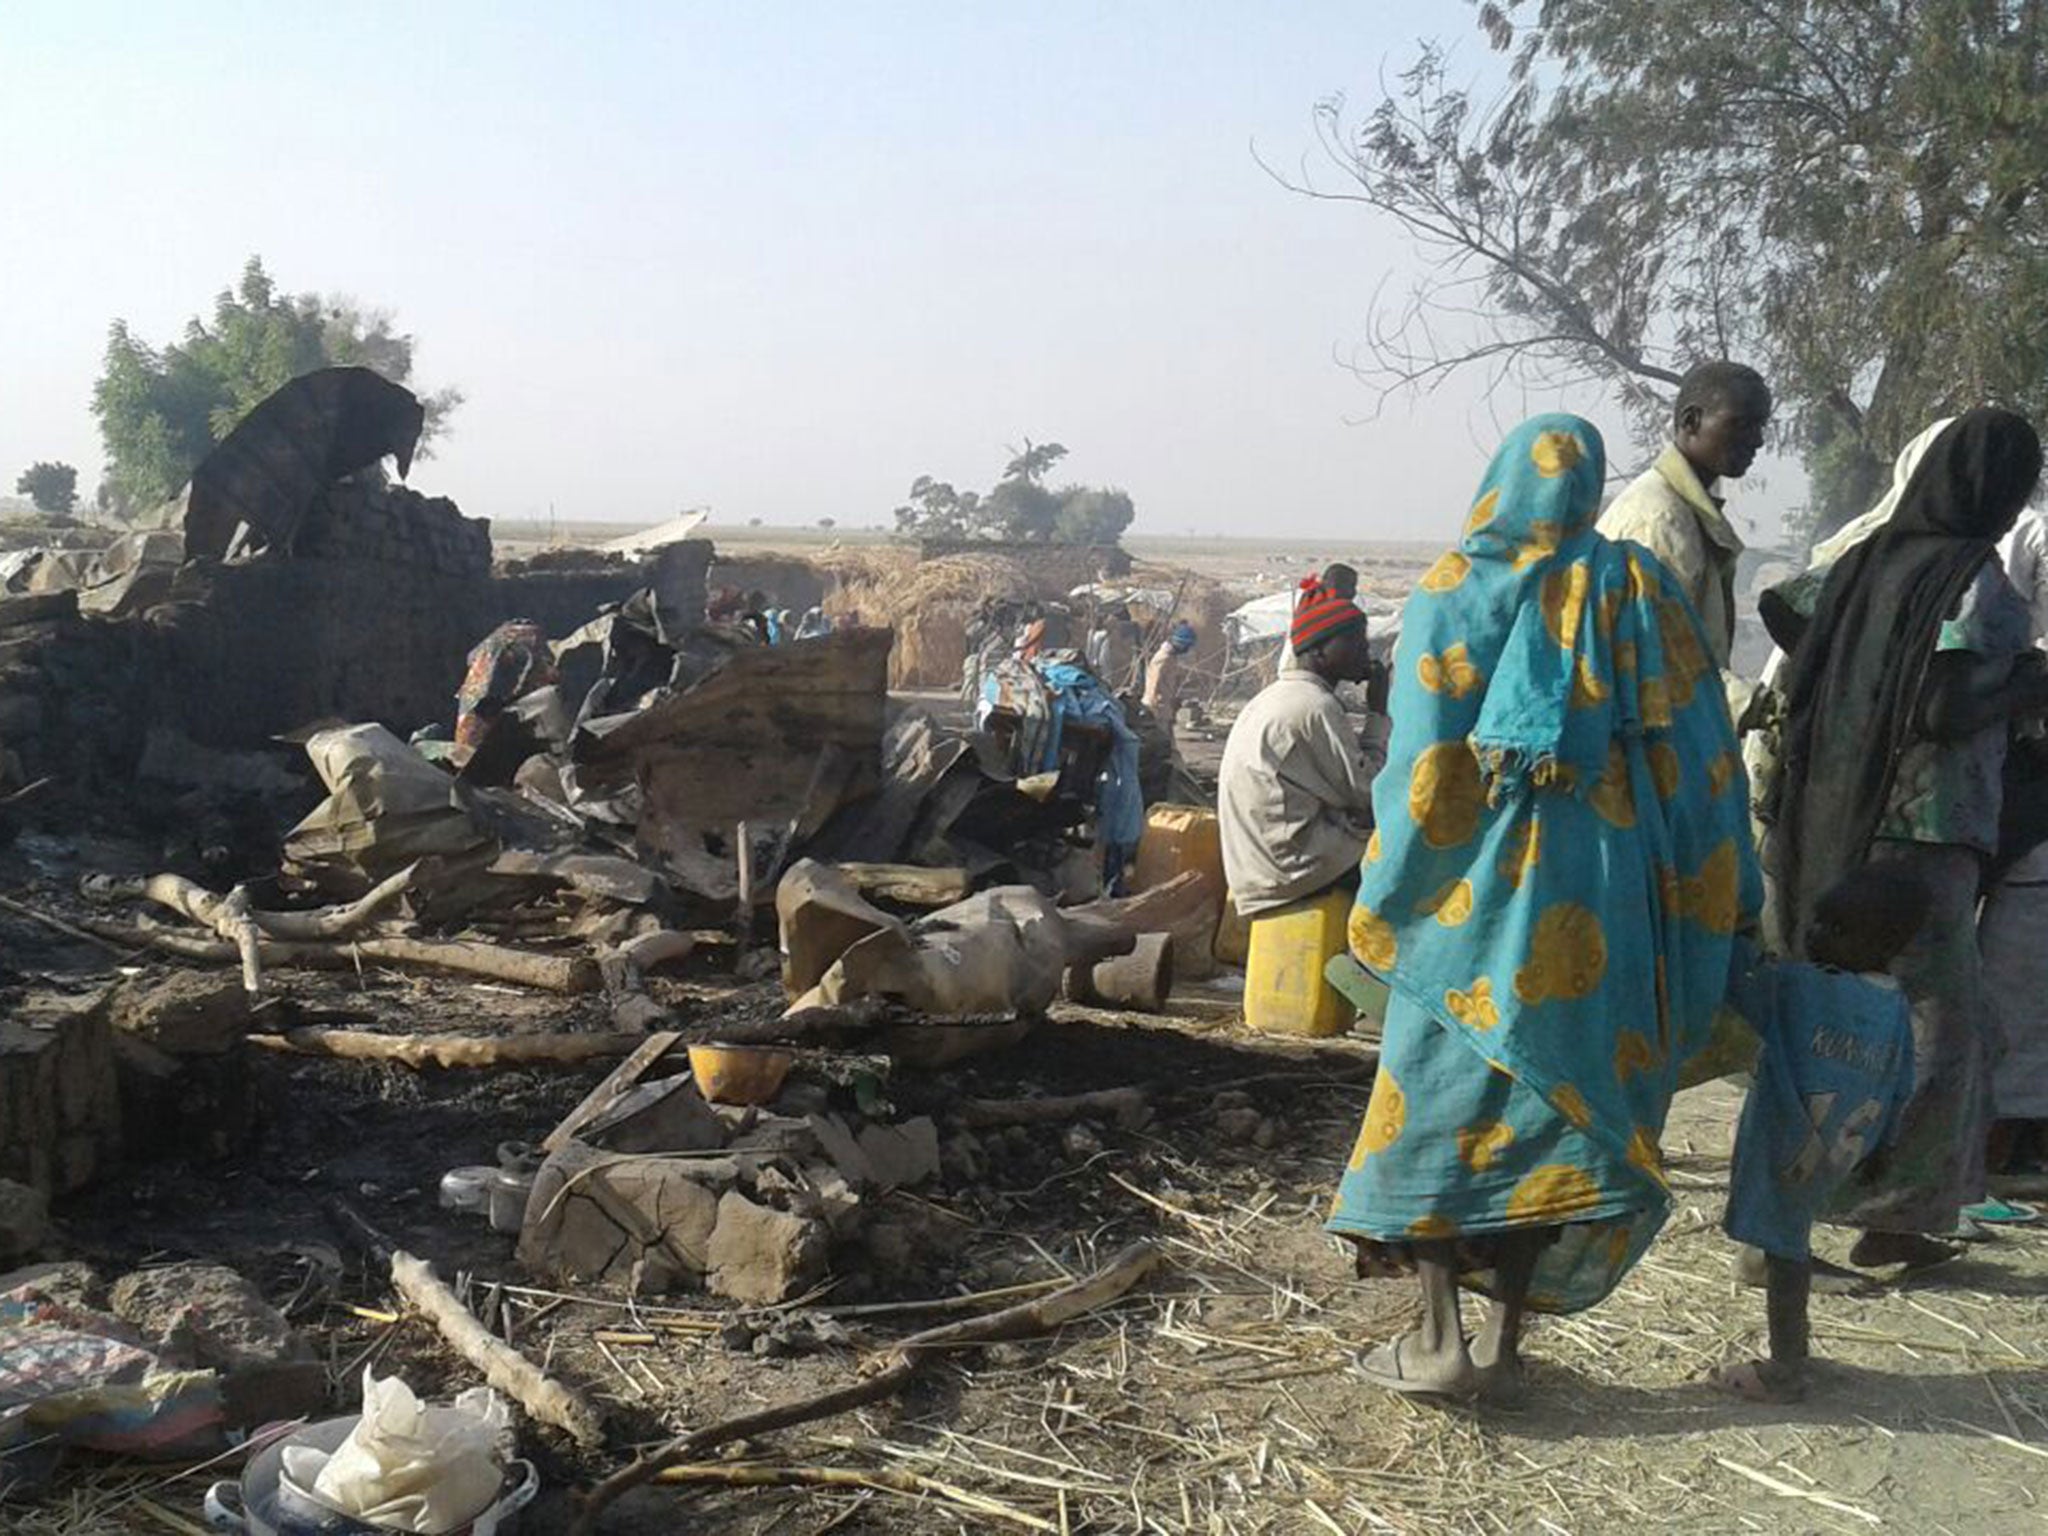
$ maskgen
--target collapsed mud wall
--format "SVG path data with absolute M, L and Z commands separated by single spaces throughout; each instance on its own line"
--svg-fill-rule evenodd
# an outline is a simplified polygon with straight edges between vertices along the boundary
M 564 636 L 608 604 L 651 584 L 663 591 L 664 608 L 689 620 L 703 612 L 703 573 L 710 546 L 680 545 L 649 559 L 598 571 L 530 571 L 494 576 L 487 566 L 458 573 L 436 568 L 437 560 L 291 559 L 215 568 L 202 597 L 155 612 L 157 643 L 150 654 L 153 712 L 205 746 L 227 749 L 259 747 L 268 739 L 322 720 L 378 721 L 401 733 L 451 718 L 469 650 L 489 631 L 509 618 L 534 618 L 554 639 Z
M 142 750 L 147 701 L 139 661 L 145 638 L 142 626 L 82 616 L 74 593 L 0 599 L 0 792 L 47 780 L 95 800 L 120 794 Z
M 688 539 L 667 545 L 639 559 L 577 551 L 500 565 L 492 583 L 493 603 L 507 617 L 531 618 L 558 640 L 590 620 L 604 604 L 619 602 L 639 589 L 652 588 L 666 620 L 687 624 L 701 622 L 707 603 L 707 574 L 714 562 L 714 547 L 708 540 Z
M 467 651 L 492 626 L 489 574 L 455 577 L 421 566 L 361 559 L 292 559 L 223 566 L 191 575 L 175 601 L 151 611 L 145 663 L 151 716 L 205 746 L 229 750 L 262 747 L 269 739 L 321 721 L 377 720 L 403 733 L 451 714 Z
M 830 574 L 815 563 L 795 556 L 763 555 L 736 557 L 719 556 L 715 559 L 709 578 L 712 585 L 744 593 L 759 592 L 766 598 L 768 607 L 789 610 L 799 616 L 812 607 L 822 607 L 837 585 Z
M 558 638 L 638 589 L 653 585 L 682 623 L 701 618 L 711 545 L 695 541 L 600 567 L 491 570 L 488 524 L 409 493 L 306 527 L 292 556 L 268 555 L 243 563 L 194 562 L 178 571 L 168 598 L 134 619 L 110 620 L 79 614 L 75 593 L 0 600 L 0 780 L 56 779 L 77 795 L 114 794 L 139 761 L 152 728 L 167 727 L 204 747 L 225 751 L 259 750 L 319 722 L 375 720 L 403 733 L 452 717 L 469 650 L 492 628 L 510 618 L 534 618 Z

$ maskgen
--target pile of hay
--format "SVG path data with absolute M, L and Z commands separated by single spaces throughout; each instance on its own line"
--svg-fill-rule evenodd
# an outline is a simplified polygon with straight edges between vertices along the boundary
M 818 563 L 832 578 L 833 588 L 826 609 L 837 620 L 856 613 L 863 624 L 893 626 L 897 637 L 890 663 L 890 686 L 895 689 L 946 688 L 958 685 L 967 653 L 966 625 L 979 604 L 987 598 L 1024 602 L 1040 595 L 1022 563 L 1003 556 L 954 555 L 920 563 L 911 552 L 834 551 Z
M 967 652 L 967 624 L 982 601 L 1068 603 L 1067 589 L 1027 561 L 1008 554 L 954 554 L 921 562 L 911 549 L 834 548 L 811 561 L 828 588 L 825 609 L 837 621 L 856 614 L 863 624 L 891 626 L 898 635 L 890 666 L 891 689 L 951 688 L 959 683 Z M 1227 663 L 1222 619 L 1235 607 L 1239 596 L 1214 580 L 1174 566 L 1140 565 L 1116 584 L 1174 594 L 1178 601 L 1159 611 L 1139 600 L 1128 604 L 1149 650 L 1161 643 L 1175 618 L 1185 618 L 1195 626 L 1198 640 L 1184 697 L 1203 697 L 1214 691 Z M 1091 614 L 1077 609 L 1076 619 L 1084 628 Z

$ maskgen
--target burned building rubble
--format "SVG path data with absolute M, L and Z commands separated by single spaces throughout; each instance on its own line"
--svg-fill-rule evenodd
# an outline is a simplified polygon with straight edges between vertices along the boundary
M 89 977 L 58 990 L 0 969 L 0 1266 L 64 1253 L 52 1221 L 142 1169 L 232 1165 L 287 1136 L 271 1103 L 328 1070 L 559 1073 L 580 1095 L 498 1147 L 498 1161 L 437 1174 L 441 1221 L 503 1234 L 499 1258 L 531 1281 L 635 1298 L 701 1291 L 737 1309 L 729 1329 L 777 1350 L 793 1324 L 773 1319 L 821 1288 L 861 1282 L 944 1245 L 911 1193 L 982 1175 L 999 1148 L 1148 1122 L 1145 1092 L 989 1101 L 956 1092 L 945 1075 L 1024 1042 L 1063 996 L 1129 1012 L 1162 1010 L 1177 979 L 1212 971 L 1223 901 L 1220 872 L 1165 863 L 1133 894 L 1117 889 L 1136 842 L 1103 834 L 1110 783 L 1124 824 L 1137 813 L 1137 755 L 1171 734 L 1129 729 L 1108 693 L 1007 705 L 977 724 L 890 694 L 896 631 L 842 606 L 836 623 L 771 644 L 711 592 L 777 569 L 759 560 L 719 568 L 709 540 L 495 560 L 489 523 L 389 476 L 410 468 L 421 424 L 410 395 L 361 370 L 326 370 L 289 384 L 229 435 L 160 514 L 98 550 L 30 551 L 0 567 L 0 829 L 17 834 L 36 895 L 1 912 L 95 958 Z M 97 1380 L 50 1384 L 34 1410 L 57 1446 L 156 1455 L 210 1450 L 261 1412 L 312 1413 L 331 1389 L 296 1328 L 232 1269 L 213 1264 L 190 1306 L 127 1315 L 165 1286 L 139 1270 L 106 1301 L 47 1267 L 0 1287 L 34 1326 L 124 1348 L 152 1387 L 135 1432 L 111 1437 L 74 1414 Z M 456 1351 L 491 1372 L 461 1299 L 381 1233 L 383 1181 L 366 1177 L 307 1209 L 338 1252 L 367 1252 Z M 528 1383 L 527 1412 L 594 1445 L 602 1415 L 522 1360 L 491 1379 Z M 0 1360 L 50 1341 L 0 1320 Z M 230 1346 L 207 1308 L 264 1342 Z M 456 1029 L 414 1019 L 413 1003 L 461 1016 Z M 104 847 L 130 850 L 120 868 L 94 866 Z M 373 977 L 412 989 L 380 1002 Z

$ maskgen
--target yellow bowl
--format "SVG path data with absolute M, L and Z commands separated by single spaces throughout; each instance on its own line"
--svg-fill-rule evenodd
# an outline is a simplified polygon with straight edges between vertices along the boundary
M 700 1093 L 709 1102 L 731 1105 L 760 1105 L 771 1101 L 780 1090 L 795 1060 L 793 1053 L 774 1047 L 714 1044 L 691 1045 L 688 1049 L 689 1064 Z

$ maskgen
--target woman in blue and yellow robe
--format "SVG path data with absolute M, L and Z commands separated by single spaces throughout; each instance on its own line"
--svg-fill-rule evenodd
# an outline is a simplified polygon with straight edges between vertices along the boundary
M 1595 531 L 1606 466 L 1599 432 L 1578 417 L 1551 414 L 1517 428 L 1490 464 L 1457 546 L 1432 565 L 1405 608 L 1395 669 L 1389 759 L 1374 788 L 1376 825 L 1349 934 L 1355 956 L 1391 988 L 1379 1077 L 1327 1226 L 1359 1243 L 1362 1267 L 1413 1269 L 1424 1282 L 1425 1327 L 1362 1361 L 1366 1374 L 1396 1390 L 1466 1393 L 1513 1380 L 1521 1310 L 1574 1311 L 1600 1301 L 1646 1249 L 1669 1209 L 1659 1140 L 1682 1062 L 1704 1047 L 1727 986 L 1733 935 L 1753 924 L 1760 898 L 1738 745 L 1697 615 L 1652 555 Z M 1459 1283 L 1495 1297 L 1494 1317 L 1469 1350 L 1456 1314 Z

